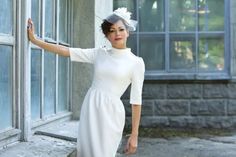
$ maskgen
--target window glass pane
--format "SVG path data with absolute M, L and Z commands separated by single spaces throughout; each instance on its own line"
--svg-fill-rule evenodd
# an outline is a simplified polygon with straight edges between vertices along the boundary
M 127 41 L 127 47 L 131 48 L 132 53 L 136 54 L 137 56 L 137 39 L 136 34 L 134 34 L 132 35 L 131 33 Z
M 136 12 L 135 1 L 136 0 L 114 0 L 113 3 L 114 10 L 120 7 L 126 7 L 128 11 L 130 11 L 132 13 L 131 16 L 132 19 L 137 20 Z
M 163 70 L 164 68 L 165 48 L 164 43 L 164 39 L 162 38 L 148 36 L 146 37 L 140 37 L 140 52 L 139 56 L 140 56 L 144 59 L 146 70 Z
M 199 69 L 203 71 L 219 71 L 224 70 L 224 38 L 222 37 L 202 37 L 199 42 Z
M 180 70 L 194 70 L 195 68 L 195 48 L 196 48 L 195 44 L 195 40 L 194 36 L 183 36 L 177 35 L 179 36 L 170 36 L 170 67 L 171 69 Z
M 31 5 L 31 13 L 32 19 L 34 23 L 35 29 L 35 35 L 36 33 L 39 37 L 40 31 L 40 19 L 39 14 L 40 16 L 39 7 L 39 0 L 32 0 Z
M 13 30 L 13 5 L 12 0 L 0 0 L 0 5 L 1 3 L 0 8 L 0 33 L 8 34 L 12 34 Z
M 68 12 L 67 8 L 68 10 L 67 0 L 60 0 L 59 6 L 60 4 L 59 11 L 59 40 L 64 42 L 68 42 L 68 30 L 67 32 L 68 27 L 67 29 L 68 24 L 67 19 L 68 21 Z
M 53 28 L 54 24 L 54 0 L 45 0 L 45 17 L 46 15 L 45 20 L 45 36 L 49 38 L 54 38 Z
M 139 23 L 140 31 L 143 32 L 163 32 L 164 30 L 164 0 L 140 0 L 139 3 Z
M 67 83 L 68 77 L 68 58 L 66 57 L 59 57 L 59 61 L 58 76 L 59 74 L 58 79 L 59 79 L 58 82 L 58 111 L 63 111 L 68 110 L 68 104 L 67 99 L 68 87 Z
M 195 0 L 170 0 L 170 13 L 169 17 L 170 23 L 170 31 L 195 31 L 195 27 L 196 27 L 195 23 L 196 11 L 195 7 L 196 5 Z
M 224 0 L 199 0 L 199 6 L 198 10 L 199 18 L 199 30 L 202 31 L 223 31 L 224 29 Z
M 41 50 L 33 49 L 32 48 L 31 59 L 31 116 L 32 120 L 35 120 L 40 119 L 40 109 L 41 99 L 40 101 L 41 95 L 41 60 Z
M 12 107 L 12 76 L 12 56 L 13 50 L 11 46 L 8 46 L 0 45 L 0 130 L 12 127 Z
M 51 115 L 55 113 L 55 104 L 56 86 L 56 55 L 48 52 L 45 52 L 44 57 L 44 108 L 44 115 Z

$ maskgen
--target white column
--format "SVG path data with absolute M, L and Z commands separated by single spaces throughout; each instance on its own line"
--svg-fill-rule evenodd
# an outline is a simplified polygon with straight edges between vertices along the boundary
M 21 27 L 19 41 L 20 39 L 19 45 L 21 46 L 20 50 L 20 54 L 22 59 L 21 70 L 22 70 L 21 77 L 21 95 L 22 99 L 20 105 L 20 128 L 22 132 L 21 140 L 26 141 L 30 140 L 31 132 L 31 82 L 31 76 L 30 74 L 31 70 L 31 66 L 30 62 L 31 56 L 30 52 L 31 52 L 30 48 L 30 44 L 28 40 L 27 31 L 27 21 L 30 16 L 31 18 L 31 0 L 21 0 L 21 8 L 20 6 L 21 11 L 20 24 L 19 24 Z

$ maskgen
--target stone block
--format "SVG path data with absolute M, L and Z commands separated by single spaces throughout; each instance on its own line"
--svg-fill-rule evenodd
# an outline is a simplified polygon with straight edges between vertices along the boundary
M 143 89 L 143 99 L 162 99 L 166 98 L 166 85 L 162 84 L 144 84 Z
M 215 115 L 221 116 L 226 115 L 226 101 L 222 100 L 195 100 L 197 101 L 192 101 L 190 105 L 190 109 L 191 115 L 196 116 L 203 116 L 201 115 L 210 116 L 217 116 Z
M 144 116 L 153 116 L 154 114 L 154 101 L 152 100 L 143 100 L 142 110 L 141 115 Z
M 169 126 L 169 122 L 168 117 L 160 117 L 154 116 L 156 117 L 144 116 L 146 117 L 142 117 L 140 122 L 140 126 L 143 127 L 152 127 L 150 128 L 159 127 L 167 127 Z
M 172 99 L 190 99 L 201 98 L 201 88 L 202 86 L 198 84 L 168 84 L 167 87 L 167 98 Z
M 142 109 L 141 116 L 153 116 L 154 114 L 154 101 L 152 100 L 143 100 Z M 132 114 L 131 115 L 132 110 L 131 109 L 131 105 L 130 105 L 128 100 L 123 100 L 124 106 L 125 106 L 126 116 L 131 116 Z
M 187 117 L 177 116 L 175 117 L 171 116 L 167 119 L 169 119 L 169 124 L 171 128 L 182 128 L 188 126 Z
M 228 90 L 229 98 L 233 98 L 234 99 L 235 98 L 236 100 L 236 84 L 234 83 L 230 83 L 228 86 Z
M 206 126 L 208 128 L 214 128 L 218 129 L 225 128 L 230 128 L 232 125 L 232 121 L 230 117 L 215 116 L 212 116 L 208 117 L 204 117 Z
M 121 97 L 121 99 L 130 99 L 130 85 Z
M 227 84 L 205 84 L 207 85 L 203 85 L 203 98 L 211 98 L 209 99 L 216 98 L 228 98 L 229 94 L 228 93 L 228 88 Z
M 168 116 L 172 116 L 185 115 L 189 115 L 189 102 L 185 100 L 157 100 L 156 102 L 155 100 L 154 110 L 154 114 L 157 116 L 161 116 L 159 115 L 164 116 L 162 115 Z
M 236 115 L 236 99 L 232 99 L 228 101 L 227 108 L 227 115 L 233 116 L 231 115 Z

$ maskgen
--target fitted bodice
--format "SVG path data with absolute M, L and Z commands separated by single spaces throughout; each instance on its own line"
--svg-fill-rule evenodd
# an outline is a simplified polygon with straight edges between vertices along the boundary
M 117 96 L 121 97 L 129 85 L 132 83 L 131 90 L 131 102 L 141 103 L 141 99 L 142 87 L 144 76 L 144 64 L 142 58 L 136 56 L 131 52 L 130 48 L 122 49 L 117 49 L 113 48 L 107 49 L 103 48 L 95 49 L 88 49 L 70 48 L 70 53 L 72 62 L 73 61 L 86 62 L 94 64 L 94 72 L 92 86 L 94 88 L 100 89 L 107 92 Z
M 94 76 L 92 86 L 98 88 L 100 88 L 107 91 L 120 97 L 125 91 L 131 82 L 132 72 L 133 67 L 134 69 L 135 63 L 136 62 L 131 62 L 133 54 L 130 51 L 130 49 L 125 49 L 119 50 L 114 48 L 109 50 L 108 49 L 107 53 L 102 53 L 97 56 L 94 65 Z

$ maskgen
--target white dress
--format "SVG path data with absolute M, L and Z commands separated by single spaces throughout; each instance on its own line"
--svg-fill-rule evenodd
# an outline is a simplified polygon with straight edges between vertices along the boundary
M 113 48 L 109 49 L 101 48 L 86 49 L 74 48 L 70 48 L 70 55 L 71 61 L 84 62 L 90 63 L 94 65 L 94 75 L 92 84 L 84 99 L 81 110 L 79 131 L 78 150 L 78 157 L 115 157 L 116 152 L 120 143 L 125 122 L 125 112 L 123 104 L 120 99 L 120 98 L 131 83 L 130 103 L 142 105 L 142 89 L 144 77 L 144 72 L 145 66 L 142 58 L 136 56 L 131 52 L 129 48 L 123 49 L 117 49 Z

